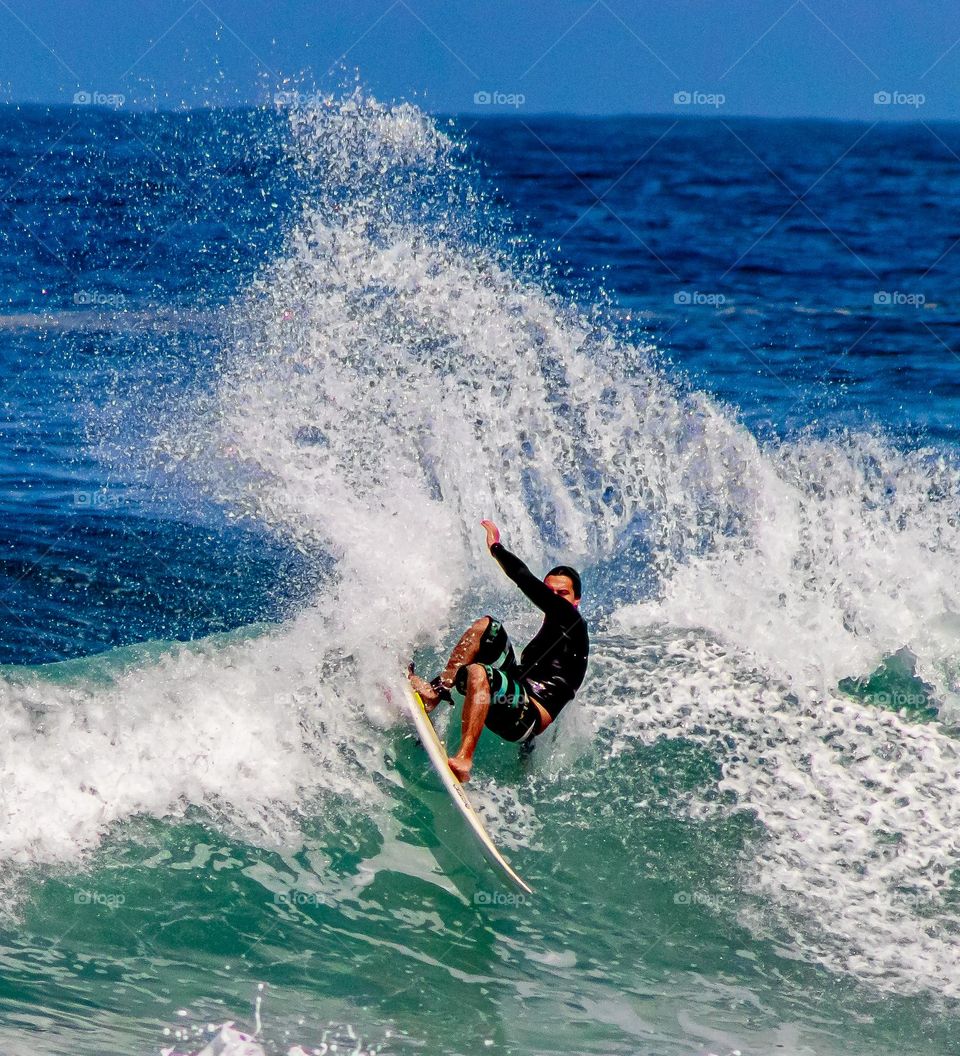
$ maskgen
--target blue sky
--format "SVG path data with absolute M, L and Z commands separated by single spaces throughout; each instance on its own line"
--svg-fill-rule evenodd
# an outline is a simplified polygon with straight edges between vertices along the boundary
M 96 102 L 130 108 L 251 104 L 269 101 L 277 91 L 332 89 L 356 75 L 379 99 L 410 99 L 430 110 L 445 112 L 710 113 L 896 120 L 960 119 L 960 5 L 954 0 L 902 0 L 879 4 L 855 0 L 490 0 L 481 3 L 456 0 L 277 0 L 273 3 L 226 0 L 98 0 L 70 3 L 45 0 L 0 0 L 0 101 L 70 103 L 82 91 Z

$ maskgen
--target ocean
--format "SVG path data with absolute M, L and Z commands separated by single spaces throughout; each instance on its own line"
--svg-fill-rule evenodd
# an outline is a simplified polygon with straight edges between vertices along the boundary
M 960 229 L 960 126 L 705 118 L 434 115 L 355 91 L 336 98 L 291 96 L 282 107 L 137 114 L 98 106 L 0 108 L 2 427 L 0 431 L 0 1051 L 5 1055 L 403 1053 L 694 1056 L 939 1056 L 960 1052 L 960 578 Z M 424 757 L 395 703 L 408 659 L 432 674 L 466 622 L 494 611 L 522 643 L 538 619 L 484 552 L 483 516 L 536 571 L 561 561 L 581 568 L 593 654 L 583 690 L 527 756 L 487 734 L 469 787 L 493 837 L 535 894 L 509 898 L 491 873 L 447 867 L 450 833 L 425 806 Z

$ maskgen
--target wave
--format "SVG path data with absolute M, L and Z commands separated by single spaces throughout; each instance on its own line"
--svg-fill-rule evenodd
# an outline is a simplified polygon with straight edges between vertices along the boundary
M 757 820 L 759 835 L 737 852 L 741 923 L 795 955 L 886 987 L 957 995 L 952 873 L 958 863 L 956 708 L 960 478 L 956 464 L 937 450 L 904 452 L 873 432 L 761 446 L 730 410 L 703 393 L 683 391 L 655 365 L 654 349 L 615 337 L 595 313 L 567 303 L 500 237 L 454 139 L 412 105 L 386 106 L 360 92 L 292 111 L 289 154 L 308 188 L 282 255 L 261 273 L 232 312 L 229 342 L 213 384 L 163 410 L 150 457 L 240 518 L 251 519 L 306 553 L 327 555 L 331 571 L 302 615 L 256 638 L 171 648 L 100 683 L 8 674 L 1 685 L 12 823 L 0 848 L 9 863 L 52 863 L 87 853 L 111 824 L 139 813 L 168 816 L 198 805 L 265 838 L 296 839 L 297 819 L 330 791 L 360 799 L 369 812 L 388 801 L 382 729 L 395 717 L 382 692 L 413 650 L 439 652 L 461 620 L 492 596 L 525 630 L 524 616 L 484 554 L 478 520 L 496 518 L 510 546 L 536 563 L 580 563 L 598 635 L 591 672 L 578 703 L 550 735 L 546 770 L 603 746 L 598 765 L 673 740 L 707 747 L 718 779 L 675 800 L 678 815 L 745 814 Z M 941 722 L 924 724 L 851 698 L 837 687 L 906 647 L 940 708 Z M 596 774 L 577 768 L 582 793 L 568 809 L 589 813 Z M 622 826 L 643 809 L 624 779 Z

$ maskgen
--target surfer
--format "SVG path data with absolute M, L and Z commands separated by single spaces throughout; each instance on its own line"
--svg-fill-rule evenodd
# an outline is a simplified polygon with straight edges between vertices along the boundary
M 443 700 L 462 703 L 461 746 L 449 760 L 450 769 L 461 782 L 468 781 L 474 752 L 484 725 L 507 741 L 526 742 L 545 730 L 572 698 L 584 679 L 589 651 L 588 626 L 579 612 L 582 585 L 577 571 L 566 565 L 552 568 L 541 582 L 521 560 L 500 544 L 500 533 L 493 521 L 483 520 L 488 548 L 506 574 L 544 614 L 543 625 L 521 653 L 519 663 L 502 622 L 489 615 L 475 621 L 460 638 L 442 672 L 429 683 L 415 674 L 411 665 L 408 678 L 430 712 Z

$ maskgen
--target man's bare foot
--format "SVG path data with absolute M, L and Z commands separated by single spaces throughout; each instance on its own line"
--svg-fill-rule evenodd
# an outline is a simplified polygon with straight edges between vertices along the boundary
M 431 684 L 423 679 L 415 673 L 411 665 L 407 677 L 414 691 L 418 693 L 422 700 L 425 708 L 428 713 L 435 709 L 439 702 L 440 698 L 438 693 Z
M 453 773 L 461 783 L 466 783 L 469 779 L 470 771 L 472 767 L 472 760 L 458 754 L 448 759 L 448 765 Z

